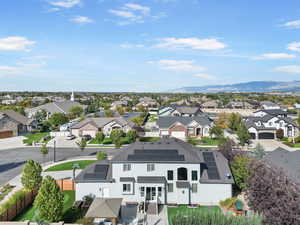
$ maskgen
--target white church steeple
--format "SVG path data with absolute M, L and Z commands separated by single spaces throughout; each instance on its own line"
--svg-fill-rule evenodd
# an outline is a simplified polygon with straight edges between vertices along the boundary
M 75 101 L 74 92 L 72 91 L 70 99 L 71 101 Z

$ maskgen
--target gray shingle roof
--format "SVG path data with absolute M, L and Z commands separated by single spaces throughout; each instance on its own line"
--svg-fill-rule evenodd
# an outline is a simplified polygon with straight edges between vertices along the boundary
M 122 200 L 122 198 L 95 198 L 88 210 L 85 216 L 85 217 L 94 218 L 118 218 L 121 206 Z
M 213 121 L 206 116 L 204 114 L 203 116 L 189 117 L 159 117 L 157 123 L 157 124 L 159 127 L 160 128 L 167 128 L 171 127 L 174 123 L 179 122 L 184 125 L 186 126 L 192 122 L 192 121 L 196 121 L 198 123 L 203 126 L 207 126 L 205 125 L 211 126 L 212 122 Z
M 29 109 L 25 110 L 28 111 L 35 112 L 40 110 L 44 110 L 52 114 L 55 113 L 69 113 L 69 111 L 72 107 L 76 106 L 80 106 L 84 109 L 88 106 L 82 105 L 79 103 L 74 101 L 66 100 L 67 101 L 55 102 L 49 103 L 36 107 Z
M 33 120 L 26 117 L 19 113 L 12 110 L 3 110 L 5 111 L 0 111 L 0 115 L 2 114 L 3 117 L 5 115 L 12 119 L 24 125 L 29 125 Z
M 97 118 L 87 118 L 80 122 L 76 124 L 71 127 L 73 129 L 78 129 L 86 125 L 87 124 L 91 124 L 96 127 L 98 128 L 102 128 L 103 127 L 107 124 L 114 121 L 121 125 L 121 126 L 130 125 L 130 123 L 123 118 L 121 117 L 101 117 Z
M 137 177 L 137 183 L 166 183 L 166 178 L 162 176 L 141 176 Z

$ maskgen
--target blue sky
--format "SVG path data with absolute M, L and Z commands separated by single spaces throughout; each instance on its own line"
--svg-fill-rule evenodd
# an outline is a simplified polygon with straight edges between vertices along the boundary
M 300 80 L 300 2 L 296 0 L 281 1 L 241 0 L 76 0 L 2 0 L 0 10 L 0 91 L 23 91 L 125 91 L 164 91 L 185 86 L 196 86 L 243 82 L 257 80 L 274 80 L 283 81 Z

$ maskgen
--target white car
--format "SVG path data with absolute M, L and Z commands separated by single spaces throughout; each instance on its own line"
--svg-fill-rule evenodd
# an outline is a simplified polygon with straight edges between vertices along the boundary
M 72 140 L 76 138 L 74 135 L 68 135 L 66 138 L 66 140 Z

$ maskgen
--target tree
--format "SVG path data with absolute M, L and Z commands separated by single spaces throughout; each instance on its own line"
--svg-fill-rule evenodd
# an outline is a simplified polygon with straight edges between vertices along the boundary
M 241 124 L 242 123 L 240 115 L 237 113 L 231 113 L 229 117 L 228 124 L 228 126 L 231 130 L 236 131 L 237 131 Z
M 228 127 L 228 114 L 224 113 L 222 113 L 218 116 L 220 117 L 215 121 L 215 124 L 223 129 L 229 128 Z
M 43 144 L 41 148 L 40 149 L 41 154 L 42 153 L 44 160 L 44 162 L 47 155 L 49 152 L 47 146 L 46 148 L 46 144 Z
M 52 114 L 48 121 L 49 121 L 51 125 L 55 128 L 68 122 L 69 120 L 67 116 L 65 114 L 61 113 L 55 113 L 53 114 Z
M 42 168 L 40 164 L 32 160 L 28 160 L 23 169 L 23 170 L 21 178 L 21 182 L 24 188 L 28 190 L 33 190 L 39 187 L 42 180 L 42 174 L 41 176 L 42 170 Z
M 95 137 L 96 142 L 100 144 L 101 143 L 102 143 L 105 137 L 104 133 L 100 131 L 99 133 L 98 131 Z
M 106 152 L 99 151 L 98 153 L 97 151 L 97 160 L 99 160 L 99 161 L 103 160 L 107 158 L 107 156 Z
M 241 190 L 245 189 L 247 185 L 246 181 L 249 175 L 249 170 L 248 166 L 250 162 L 251 158 L 245 155 L 236 155 L 233 160 L 230 164 L 230 167 L 233 174 L 234 179 L 236 184 L 239 188 Z
M 284 133 L 283 129 L 279 128 L 280 129 L 276 130 L 276 138 L 281 139 L 284 137 Z
M 135 142 L 137 138 L 138 137 L 137 132 L 136 130 L 129 130 L 126 135 L 128 138 L 130 142 L 131 143 Z
M 300 126 L 300 114 L 299 112 L 297 121 L 299 126 Z
M 214 136 L 218 138 L 222 138 L 224 135 L 223 129 L 220 127 L 216 125 L 214 125 L 209 131 L 210 136 L 212 137 Z
M 81 138 L 81 140 L 77 141 L 76 144 L 81 151 L 83 152 L 87 145 L 87 142 L 85 138 Z
M 249 166 L 249 176 L 247 182 L 246 196 L 249 201 L 249 204 L 253 210 L 263 215 L 265 224 L 276 225 L 293 225 L 300 224 L 300 209 L 299 205 L 300 199 L 300 189 L 298 185 L 289 178 L 283 170 L 272 164 L 259 160 L 253 160 Z
M 119 139 L 121 140 L 122 139 L 120 138 L 124 136 L 124 132 L 120 129 L 113 129 L 110 134 L 110 138 L 111 138 L 113 143 L 115 143 L 116 140 Z
M 46 221 L 51 222 L 57 222 L 61 220 L 63 211 L 64 201 L 64 195 L 62 191 L 60 189 L 54 178 L 50 177 L 51 176 L 46 176 L 43 180 L 41 187 L 39 190 L 38 194 L 34 202 L 34 207 L 38 210 L 40 218 Z
M 262 159 L 266 154 L 264 147 L 259 143 L 258 143 L 255 148 L 254 150 L 254 154 L 257 159 Z
M 250 132 L 249 134 L 248 130 L 244 124 L 245 123 L 241 123 L 237 130 L 236 135 L 237 133 L 238 139 L 239 141 L 242 146 L 243 146 L 247 143 L 248 143 L 251 137 Z
M 222 142 L 220 142 L 220 144 L 218 146 L 219 151 L 221 152 L 226 159 L 230 162 L 232 161 L 235 155 L 233 151 L 233 147 L 234 143 L 231 139 L 226 139 Z
M 72 118 L 80 117 L 83 113 L 84 111 L 82 107 L 78 106 L 74 106 L 70 108 L 69 112 Z
M 141 126 L 143 125 L 144 119 L 142 117 L 138 116 L 136 117 L 131 118 L 131 122 L 132 120 L 136 125 Z
M 120 106 L 117 106 L 116 108 L 117 112 L 121 115 L 125 114 L 125 110 L 124 107 Z
M 105 117 L 113 117 L 113 111 L 108 109 L 104 111 Z
M 47 112 L 43 109 L 38 111 L 37 111 L 35 115 L 34 114 L 34 118 L 38 121 L 37 122 L 41 123 L 42 121 L 46 120 L 47 116 Z
M 114 140 L 115 148 L 120 148 L 122 145 L 121 137 L 117 136 Z

